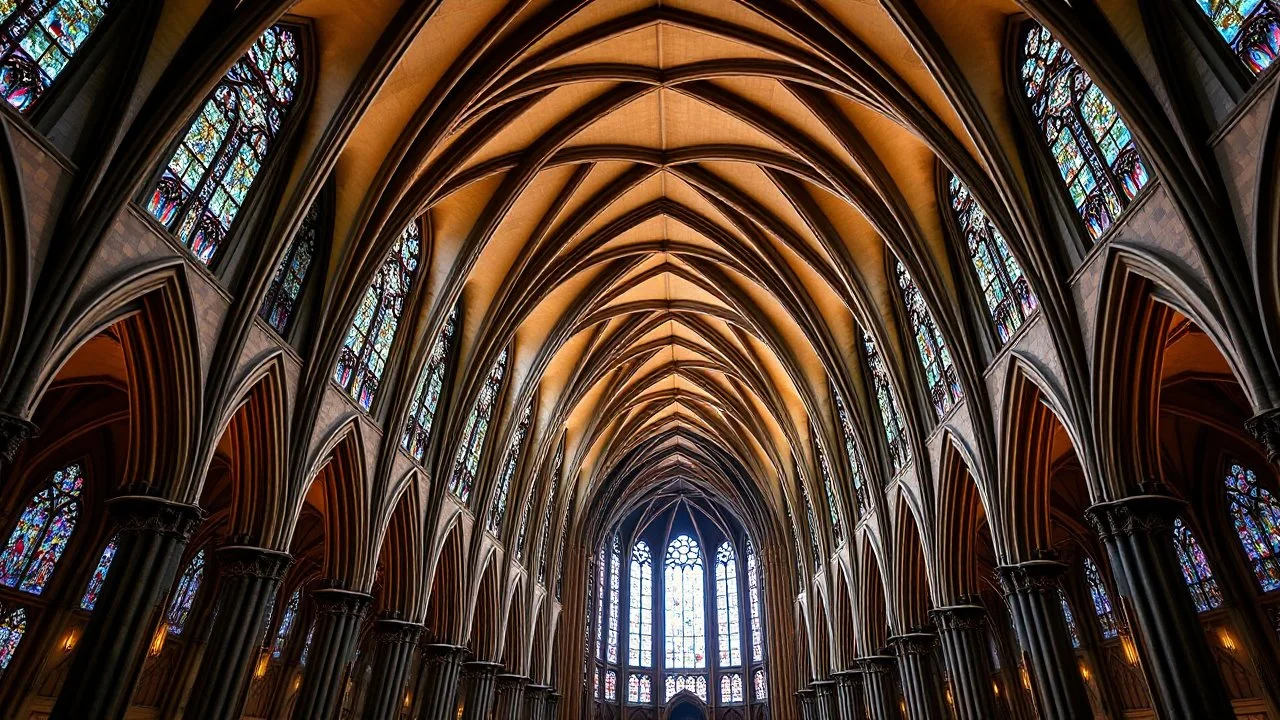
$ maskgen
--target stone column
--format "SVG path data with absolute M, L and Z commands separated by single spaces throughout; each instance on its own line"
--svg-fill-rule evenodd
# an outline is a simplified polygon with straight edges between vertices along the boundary
M 414 652 L 423 629 L 421 624 L 408 622 L 395 617 L 385 616 L 375 620 L 373 630 L 373 661 L 370 685 L 365 695 L 364 711 L 360 717 L 366 720 L 393 720 L 399 717 L 404 705 L 406 683 Z
M 315 620 L 306 669 L 294 708 L 293 717 L 297 720 L 326 720 L 336 713 L 343 694 L 345 680 L 361 629 L 372 600 L 368 594 L 336 588 L 315 590 L 312 594 L 315 610 Z
M 1060 579 L 1067 566 L 1055 560 L 1041 559 L 999 568 L 1000 580 L 1014 621 L 1015 629 L 1035 687 L 1040 712 L 1045 720 L 1069 720 L 1091 717 L 1092 712 L 1071 644 L 1062 609 Z
M 1280 408 L 1274 408 L 1257 415 L 1245 422 L 1245 428 L 1265 449 L 1268 455 L 1268 459 L 1273 465 L 1280 466 Z
M 816 720 L 841 720 L 837 713 L 835 692 L 837 684 L 832 680 L 821 680 L 813 682 L 811 686 L 815 693 L 815 700 Z
M 933 633 L 915 632 L 895 637 L 890 640 L 898 656 L 899 674 L 908 716 L 913 720 L 944 720 L 946 715 L 940 677 L 933 657 L 937 646 L 937 638 Z
M 549 688 L 549 692 L 547 696 L 545 713 L 544 716 L 545 720 L 559 720 L 558 711 L 558 707 L 560 699 L 560 693 L 554 691 L 554 688 Z
M 30 438 L 38 435 L 38 428 L 28 420 L 0 411 L 0 466 L 12 464 L 23 444 Z
M 215 566 L 218 576 L 215 618 L 184 715 L 188 720 L 239 720 L 250 684 L 250 676 L 262 646 L 270 604 L 292 559 L 287 553 L 244 545 L 227 545 L 217 549 Z
M 930 613 L 938 627 L 945 665 L 950 677 L 954 711 L 958 720 L 987 720 L 1000 715 L 992 687 L 992 668 L 990 659 L 986 609 L 979 605 L 957 605 L 935 609 Z
M 894 657 L 878 655 L 858 658 L 855 662 L 857 672 L 862 675 L 864 692 L 865 709 L 871 720 L 898 720 L 901 716 L 897 695 L 894 689 L 894 682 L 892 674 L 896 665 Z
M 1172 540 L 1172 522 L 1185 503 L 1164 494 L 1146 494 L 1094 505 L 1085 514 L 1106 547 L 1119 592 L 1127 600 L 1136 635 L 1141 644 L 1144 669 L 1153 686 L 1154 699 L 1168 717 L 1233 717 L 1232 705 L 1185 584 Z
M 499 674 L 496 678 L 496 699 L 494 713 L 495 720 L 521 720 L 521 713 L 524 703 L 525 688 L 528 683 L 528 678 L 514 674 Z
M 417 720 L 454 720 L 456 711 L 456 695 L 462 660 L 466 652 L 465 648 L 444 644 L 430 644 L 422 647 L 422 657 L 416 692 L 418 711 Z
M 524 701 L 525 708 L 523 717 L 527 720 L 545 720 L 547 701 L 551 688 L 547 686 L 530 684 L 525 690 Z
M 852 670 L 847 670 L 833 673 L 837 687 L 836 694 L 837 698 L 838 716 L 841 720 L 864 720 L 866 716 L 862 693 L 862 684 L 860 674 Z
M 177 574 L 183 550 L 203 515 L 199 508 L 144 496 L 121 496 L 106 502 L 118 529 L 117 552 L 96 605 L 70 663 L 66 681 L 50 715 L 55 720 L 116 719 L 124 716 L 149 647 L 158 627 L 164 603 Z
M 805 690 L 797 691 L 796 695 L 798 702 L 802 720 L 818 720 L 816 709 L 816 692 L 810 688 Z
M 462 675 L 465 682 L 466 692 L 462 720 L 488 720 L 493 705 L 497 673 L 502 667 L 499 663 L 483 661 L 472 661 L 462 664 Z

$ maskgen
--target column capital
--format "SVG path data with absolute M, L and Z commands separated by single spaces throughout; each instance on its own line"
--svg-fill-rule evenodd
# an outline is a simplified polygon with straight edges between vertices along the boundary
M 913 632 L 888 638 L 889 644 L 894 647 L 898 656 L 921 655 L 932 653 L 937 644 L 937 635 L 930 632 Z
M 353 615 L 361 617 L 365 616 L 372 603 L 372 597 L 366 593 L 338 588 L 321 588 L 312 592 L 311 596 L 315 604 L 315 611 L 317 615 Z
M 292 556 L 287 553 L 269 549 L 244 545 L 224 545 L 214 550 L 217 561 L 217 570 L 220 576 L 226 578 L 244 577 L 280 581 L 293 561 Z
M 820 691 L 832 688 L 837 684 L 834 680 L 813 680 L 810 684 L 815 691 Z
M 854 659 L 855 668 L 854 672 L 861 674 L 875 674 L 888 673 L 895 663 L 895 658 L 887 655 L 873 655 L 871 656 L 864 656 Z
M 177 540 L 182 543 L 188 542 L 195 529 L 205 516 L 204 511 L 197 506 L 180 503 L 145 495 L 123 495 L 107 500 L 105 503 L 121 534 L 152 533 Z
M 412 644 L 417 642 L 424 629 L 423 625 L 394 617 L 380 616 L 374 620 L 372 629 L 374 643 L 379 644 Z
M 1018 593 L 1037 591 L 1057 591 L 1060 587 L 1060 580 L 1067 568 L 1065 564 L 1056 560 L 1038 559 L 1011 565 L 1002 565 L 997 570 L 1001 586 L 1006 596 Z
M 432 643 L 421 646 L 422 657 L 425 664 L 429 666 L 436 666 L 448 663 L 457 663 L 468 652 L 467 648 L 443 643 Z
M 1101 539 L 1105 541 L 1114 537 L 1129 537 L 1139 535 L 1167 537 L 1172 531 L 1173 522 L 1186 503 L 1182 500 L 1168 495 L 1151 493 L 1131 496 L 1117 500 L 1097 503 L 1085 510 L 1086 519 Z
M 1245 421 L 1245 428 L 1267 451 L 1269 461 L 1274 464 L 1280 463 L 1280 408 L 1274 408 L 1263 412 Z
M 465 677 L 496 676 L 503 667 L 501 663 L 485 661 L 474 660 L 462 663 L 462 672 Z
M 986 627 L 987 621 L 987 612 L 984 606 L 969 604 L 940 607 L 930 610 L 930 615 L 934 620 L 940 631 L 971 630 L 980 630 Z
M 857 684 L 860 672 L 851 668 L 846 670 L 836 671 L 831 674 L 838 686 L 843 687 L 849 686 Z
M 0 459 L 7 463 L 12 463 L 21 447 L 27 440 L 37 435 L 39 431 L 36 425 L 27 420 L 8 413 L 0 412 Z

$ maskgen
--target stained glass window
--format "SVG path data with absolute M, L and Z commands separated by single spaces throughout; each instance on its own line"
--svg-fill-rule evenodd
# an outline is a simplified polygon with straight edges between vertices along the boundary
M 402 231 L 368 288 L 357 310 L 340 351 L 334 378 L 364 410 L 369 410 L 375 397 L 398 327 L 400 317 L 411 290 L 418 266 L 421 241 L 420 228 L 415 220 Z
M 667 668 L 702 668 L 706 666 L 705 646 L 706 642 L 705 622 L 704 565 L 698 543 L 688 535 L 682 534 L 672 540 L 668 547 L 664 566 L 666 622 L 665 642 L 666 648 L 665 659 Z
M 29 111 L 45 93 L 98 26 L 110 8 L 110 0 L 6 0 L 0 8 L 0 91 L 11 106 L 21 112 Z
M 91 611 L 95 608 L 104 582 L 117 550 L 117 538 L 113 537 L 105 547 L 84 592 L 80 604 L 81 609 Z
M 768 700 L 768 690 L 766 672 L 762 669 L 756 669 L 753 674 L 753 678 L 754 696 L 756 700 Z
M 56 471 L 39 492 L 28 501 L 17 521 L 0 560 L 0 584 L 39 596 L 44 591 L 76 526 L 79 514 L 84 479 L 80 465 L 73 464 Z
M 616 700 L 616 694 L 617 676 L 615 670 L 608 670 L 605 672 L 604 685 L 604 696 L 606 700 Z
M 297 617 L 301 601 L 300 589 L 296 589 L 292 594 L 286 604 L 271 647 L 271 656 L 276 659 L 281 658 L 287 643 L 290 634 Z
M 147 210 L 179 238 L 203 262 L 209 264 L 230 230 L 277 137 L 296 94 L 299 78 L 299 57 L 295 32 L 280 24 L 267 29 L 243 57 L 234 64 L 203 104 L 147 200 Z
M 593 681 L 594 684 L 593 689 L 594 695 L 598 700 L 602 694 L 602 671 L 598 667 L 594 674 Z
M 949 350 L 932 314 L 915 282 L 899 260 L 896 264 L 897 280 L 915 337 L 919 356 L 925 375 L 931 401 L 939 419 L 963 398 L 963 392 Z
M 1103 637 L 1107 639 L 1118 637 L 1119 628 L 1118 619 L 1099 569 L 1095 562 L 1090 557 L 1084 556 L 1084 564 L 1085 578 L 1101 629 Z
M 721 690 L 720 699 L 722 703 L 742 703 L 744 700 L 744 690 L 742 676 L 737 673 L 731 673 L 721 676 Z
M 1061 607 L 1071 642 L 1073 648 L 1079 648 L 1081 644 L 1079 632 L 1072 612 L 1068 601 L 1064 592 L 1060 588 L 1059 592 Z
M 1021 73 L 1025 94 L 1073 203 L 1093 238 L 1098 238 L 1109 228 L 1148 181 L 1148 174 L 1127 125 L 1113 105 L 1071 55 L 1046 29 L 1030 22 L 1023 41 Z
M 1174 544 L 1183 576 L 1198 611 L 1205 612 L 1219 607 L 1222 603 L 1222 595 L 1202 548 L 1194 534 L 1181 518 L 1175 518 L 1173 526 Z
M 759 580 L 756 554 L 753 546 L 748 539 L 746 550 L 747 560 L 747 575 L 752 645 L 752 660 L 758 662 L 763 660 L 763 633 L 762 606 L 760 600 Z
M 547 557 L 546 547 L 549 540 L 551 523 L 558 486 L 559 473 L 555 471 L 552 475 L 550 488 L 546 500 L 538 553 L 539 557 L 538 576 L 538 581 L 542 583 L 545 579 L 548 558 Z
M 282 335 L 286 333 L 317 247 L 320 229 L 320 201 L 315 201 L 312 205 L 278 266 L 259 313 L 261 317 Z
M 630 674 L 628 681 L 628 702 L 640 704 L 648 704 L 652 702 L 652 693 L 651 680 L 647 675 L 635 674 Z
M 1197 0 L 1198 5 L 1233 51 L 1254 75 L 1258 75 L 1270 66 L 1280 52 L 1280 7 L 1275 0 Z
M 606 639 L 606 658 L 608 662 L 614 663 L 618 662 L 619 620 L 618 620 L 620 601 L 620 579 L 621 551 L 618 538 L 616 534 L 613 539 L 612 550 L 610 556 L 608 608 L 608 629 Z
M 502 468 L 498 486 L 489 517 L 489 531 L 496 533 L 500 532 L 507 508 L 507 504 L 510 487 L 516 469 L 531 420 L 532 402 L 530 401 L 526 406 L 508 446 Z
M 605 603 L 602 598 L 597 597 L 595 637 L 594 641 L 597 659 L 603 660 L 603 653 L 604 613 Z M 597 577 L 594 584 L 599 593 L 603 594 L 605 586 L 606 560 L 605 550 L 602 546 L 597 554 Z
M 420 462 L 424 461 L 434 417 L 442 392 L 448 354 L 456 327 L 458 310 L 456 305 L 450 312 L 435 339 L 429 356 L 420 374 L 411 405 L 402 440 L 402 447 Z
M 653 584 L 653 572 L 651 552 L 648 544 L 644 540 L 640 540 L 632 547 L 629 575 L 629 624 L 628 661 L 632 666 L 648 667 L 652 665 Z
M 860 448 L 857 443 L 856 436 L 850 416 L 840 393 L 833 387 L 833 392 L 837 413 L 842 429 L 848 461 L 850 465 L 858 511 L 860 515 L 866 513 L 869 506 L 869 502 L 866 477 Z
M 181 576 L 166 614 L 166 620 L 169 634 L 180 636 L 188 619 L 201 584 L 203 579 L 205 559 L 204 549 L 202 547 L 191 560 Z
M 892 387 L 887 367 L 874 340 L 869 333 L 863 330 L 863 343 L 865 356 L 875 391 L 882 425 L 890 458 L 892 470 L 896 474 L 911 462 L 911 453 L 901 410 Z
M 307 663 L 314 634 L 315 627 L 314 624 L 309 629 L 306 638 L 305 638 L 302 652 L 300 656 L 299 662 L 302 667 L 305 667 Z
M 810 498 L 807 489 L 802 486 L 801 488 L 808 524 L 809 537 L 811 544 L 811 552 L 814 565 L 816 569 L 820 568 L 823 560 L 817 535 L 818 529 L 815 516 Z
M 0 613 L 3 613 L 3 619 L 0 623 L 0 671 L 7 669 L 27 629 L 27 621 L 25 608 L 15 607 L 0 603 Z
M 725 540 L 717 550 L 715 570 L 717 617 L 719 644 L 719 661 L 721 665 L 738 665 L 742 662 L 741 651 L 740 614 L 738 592 L 738 576 L 735 552 L 731 544 Z
M 462 435 L 463 441 L 458 449 L 450 479 L 449 488 L 452 493 L 464 502 L 468 501 L 473 488 L 481 454 L 489 425 L 496 405 L 507 365 L 508 350 L 504 349 L 493 364 L 469 416 Z
M 1010 251 L 1005 240 L 973 196 L 967 186 L 954 174 L 949 174 L 948 187 L 951 207 L 965 241 L 970 260 L 975 270 L 981 291 L 1001 342 L 1007 341 L 1013 334 L 1038 307 L 1038 303 L 1019 264 Z
M 844 534 L 843 525 L 834 491 L 831 469 L 826 455 L 821 446 L 815 444 L 815 450 L 827 500 L 834 539 L 837 546 L 841 545 L 844 540 Z
M 1232 466 L 1225 480 L 1228 508 L 1243 549 L 1254 571 L 1256 579 L 1264 592 L 1280 589 L 1280 506 L 1268 491 L 1258 486 L 1256 476 L 1252 470 L 1237 464 Z
M 665 699 L 668 701 L 677 694 L 684 691 L 694 694 L 705 703 L 708 699 L 707 691 L 708 689 L 706 676 L 700 675 L 675 674 L 666 676 L 665 684 L 666 694 Z

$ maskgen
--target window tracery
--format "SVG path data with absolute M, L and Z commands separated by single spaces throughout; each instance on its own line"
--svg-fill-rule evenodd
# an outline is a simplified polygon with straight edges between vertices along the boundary
M 102 588 L 117 550 L 118 537 L 113 537 L 104 548 L 99 560 L 82 596 L 80 603 L 80 608 L 91 612 L 95 607 Z
M 295 32 L 282 24 L 267 29 L 243 57 L 234 64 L 207 99 L 188 128 L 173 157 L 169 160 L 147 202 L 147 210 L 206 264 L 210 263 L 230 230 L 281 131 L 283 122 L 295 99 L 300 77 L 299 56 Z
M 702 668 L 706 666 L 706 646 L 703 561 L 698 543 L 688 535 L 682 534 L 672 540 L 668 548 L 665 563 L 666 655 L 666 668 Z M 703 678 L 703 691 L 700 697 L 705 697 L 705 678 Z
M 931 401 L 938 417 L 942 417 L 963 398 L 963 392 L 950 352 L 933 315 L 914 280 L 900 260 L 896 262 L 897 281 L 910 323 L 913 328 L 920 362 L 924 371 Z
M 608 608 L 608 629 L 606 639 L 606 660 L 611 663 L 618 663 L 618 652 L 619 630 L 618 623 L 620 596 L 620 577 L 621 551 L 618 537 L 615 533 L 610 554 Z
M 271 658 L 276 659 L 281 659 L 300 607 L 301 595 L 301 588 L 294 591 L 285 605 L 279 625 L 271 646 Z
M 749 606 L 751 627 L 752 647 L 752 661 L 759 662 L 763 660 L 763 634 L 762 607 L 760 601 L 759 580 L 756 553 L 749 539 L 746 548 L 747 562 Z
M 0 92 L 11 106 L 20 112 L 28 112 L 40 100 L 98 27 L 110 9 L 110 0 L 9 0 L 0 10 Z
M 464 503 L 469 500 L 474 484 L 484 443 L 492 416 L 495 409 L 507 365 L 508 350 L 504 349 L 493 364 L 469 416 L 462 435 L 463 441 L 457 451 L 449 484 L 450 491 Z
M 436 337 L 425 365 L 421 372 L 413 397 L 401 445 L 413 457 L 420 462 L 424 460 L 435 414 L 442 392 L 448 356 L 456 326 L 458 310 L 456 304 L 447 317 L 443 326 Z
M 1083 562 L 1086 581 L 1103 637 L 1109 639 L 1117 637 L 1119 633 L 1119 621 L 1099 569 L 1095 562 L 1086 555 Z
M 815 453 L 817 457 L 820 473 L 821 473 L 832 525 L 832 530 L 836 547 L 844 543 L 844 534 L 843 525 L 834 491 L 831 469 L 827 457 L 820 444 L 815 444 Z
M 525 407 L 514 433 L 508 446 L 499 481 L 498 487 L 490 513 L 489 526 L 490 532 L 500 533 L 507 508 L 507 503 L 510 486 L 516 470 L 531 421 L 532 400 Z
M 653 584 L 652 556 L 648 545 L 644 540 L 640 540 L 633 546 L 630 565 L 628 663 L 633 666 L 649 668 L 652 664 Z
M 764 669 L 756 669 L 753 674 L 754 698 L 757 700 L 768 700 L 768 690 L 766 673 Z
M 205 562 L 205 552 L 202 547 L 192 558 L 180 578 L 166 614 L 166 622 L 169 633 L 176 636 L 181 635 L 188 619 L 203 579 Z
M 617 675 L 615 670 L 606 670 L 604 676 L 604 698 L 607 700 L 616 700 L 616 695 Z
M 311 206 L 278 266 L 259 313 L 260 317 L 273 327 L 280 335 L 285 335 L 293 318 L 295 308 L 316 251 L 320 231 L 320 201 L 316 200 Z
M 706 676 L 702 675 L 675 674 L 667 676 L 665 681 L 666 697 L 668 701 L 677 694 L 683 691 L 691 692 L 705 703 L 708 699 L 708 689 Z
M 823 559 L 818 538 L 818 528 L 810 497 L 806 488 L 802 484 L 801 492 L 805 508 L 808 525 L 808 530 L 811 547 L 811 553 L 815 571 L 821 567 Z
M 27 628 L 26 610 L 19 606 L 12 606 L 5 603 L 0 603 L 0 614 L 3 614 L 3 620 L 0 620 L 0 672 L 6 670 L 14 656 Z
M 1257 478 L 1253 471 L 1239 464 L 1233 464 L 1225 480 L 1225 487 L 1229 512 L 1242 547 L 1253 569 L 1256 580 L 1265 593 L 1280 588 L 1280 517 L 1280 506 L 1269 492 L 1258 485 Z
M 1173 532 L 1175 548 L 1183 576 L 1198 612 L 1203 613 L 1221 606 L 1223 598 L 1219 586 L 1201 546 L 1194 534 L 1181 518 L 1175 518 L 1173 525 Z
M 730 673 L 725 675 L 721 676 L 721 694 L 720 699 L 722 703 L 727 703 L 731 704 L 744 702 L 744 691 L 742 677 L 739 673 Z
M 1060 601 L 1065 623 L 1067 627 L 1071 643 L 1073 648 L 1079 648 L 1081 644 L 1080 637 L 1077 625 L 1069 603 L 1064 592 L 1059 588 Z
M 840 392 L 832 387 L 838 418 L 841 426 L 845 444 L 845 448 L 851 470 L 858 512 L 860 516 L 865 514 L 869 506 L 867 484 L 861 450 L 857 442 L 851 419 Z
M 881 423 L 889 453 L 893 473 L 897 474 L 911 462 L 911 453 L 901 410 L 892 387 L 887 367 L 873 338 L 864 330 L 862 331 L 864 352 L 880 412 Z
M 1280 53 L 1280 9 L 1275 0 L 1197 0 L 1198 5 L 1233 52 L 1256 77 L 1269 67 Z
M 650 704 L 652 701 L 652 684 L 651 679 L 646 675 L 632 673 L 628 679 L 628 702 L 639 704 Z
M 742 663 L 737 563 L 734 550 L 730 542 L 726 540 L 717 550 L 715 572 L 717 613 L 717 621 L 719 636 L 719 659 L 721 665 L 738 665 Z
M 78 522 L 84 478 L 79 464 L 71 464 L 55 472 L 36 495 L 31 498 L 22 511 L 0 558 L 0 584 L 35 595 L 42 595 Z

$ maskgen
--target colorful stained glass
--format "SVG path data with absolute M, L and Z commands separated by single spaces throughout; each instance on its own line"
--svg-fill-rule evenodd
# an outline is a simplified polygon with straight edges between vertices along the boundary
M 618 535 L 613 537 L 612 550 L 610 554 L 608 608 L 608 629 L 606 637 L 606 658 L 609 663 L 618 663 L 620 587 L 621 550 Z
M 27 628 L 26 612 L 24 608 L 0 604 L 0 613 L 3 613 L 3 621 L 0 621 L 0 671 L 6 670 L 14 656 Z
M 1109 228 L 1148 181 L 1148 173 L 1128 128 L 1116 109 L 1069 52 L 1044 27 L 1029 22 L 1023 43 L 1021 72 L 1026 96 L 1035 119 L 1041 130 L 1073 203 L 1093 238 L 1097 239 Z
M 1064 592 L 1059 589 L 1060 600 L 1061 606 L 1071 643 L 1073 648 L 1079 648 L 1081 645 L 1080 634 L 1068 601 Z
M 665 640 L 665 664 L 667 668 L 706 668 L 706 650 L 704 574 L 704 566 L 698 542 L 684 533 L 670 541 L 664 565 L 666 625 Z
M 630 665 L 640 667 L 652 667 L 653 595 L 653 564 L 649 545 L 643 540 L 639 540 L 632 548 L 629 573 L 629 615 L 628 660 Z
M 635 674 L 631 674 L 628 679 L 628 694 L 627 699 L 629 703 L 644 704 L 650 704 L 652 701 L 652 685 L 651 680 L 647 675 Z
M 759 662 L 763 660 L 763 611 L 760 599 L 760 582 L 758 573 L 757 558 L 753 546 L 748 539 L 746 548 L 748 593 L 752 646 L 752 661 Z
M 111 7 L 110 0 L 6 0 L 0 3 L 0 92 L 12 107 L 25 114 L 37 103 L 96 29 Z
M 834 491 L 831 469 L 826 455 L 821 446 L 815 443 L 815 451 L 825 491 L 831 521 L 834 540 L 837 546 L 844 543 L 844 534 L 843 525 Z
M 597 574 L 594 580 L 589 577 L 590 589 L 589 596 L 593 598 L 596 606 L 594 645 L 597 659 L 603 660 L 603 644 L 604 612 L 605 602 L 595 593 L 604 591 L 604 578 L 606 570 L 606 560 L 604 548 L 600 548 L 597 554 L 596 563 Z
M 669 701 L 677 694 L 681 692 L 688 692 L 696 696 L 705 703 L 708 699 L 707 690 L 708 692 L 707 678 L 702 675 L 675 674 L 666 676 L 665 685 L 666 693 L 665 700 Z
M 321 202 L 317 200 L 313 203 L 280 262 L 258 315 L 282 335 L 286 334 L 318 245 L 318 237 L 321 231 L 320 208 Z
M 1117 637 L 1119 633 L 1119 621 L 1099 569 L 1095 562 L 1086 555 L 1083 562 L 1086 581 L 1099 623 L 1103 638 L 1108 639 Z
M 315 628 L 314 623 L 310 628 L 304 642 L 303 650 L 300 656 L 299 662 L 302 667 L 306 666 L 309 657 L 309 653 L 312 643 Z
M 597 669 L 593 678 L 593 691 L 594 695 L 598 700 L 602 695 L 602 670 Z
M 563 445 L 561 445 L 556 461 L 553 465 L 555 470 L 552 474 L 550 488 L 545 500 L 544 514 L 538 549 L 539 562 L 538 571 L 538 581 L 542 583 L 545 579 L 548 559 L 546 549 L 549 540 L 551 524 L 558 488 L 560 459 L 562 458 Z
M 1280 589 L 1280 506 L 1268 491 L 1258 486 L 1256 474 L 1251 470 L 1236 463 L 1225 480 L 1228 508 L 1243 549 L 1254 571 L 1256 579 L 1264 592 Z
M 271 646 L 271 657 L 279 660 L 283 654 L 299 610 L 301 597 L 301 589 L 296 589 L 291 595 L 284 608 L 281 619 Z
M 456 305 L 448 315 L 443 326 L 437 335 L 426 363 L 421 372 L 414 394 L 401 444 L 404 449 L 420 462 L 424 460 L 435 414 L 442 392 L 448 354 L 456 328 L 458 309 Z
M 740 612 L 736 555 L 730 542 L 726 541 L 721 544 L 716 553 L 715 578 L 718 635 L 719 641 L 719 663 L 723 666 L 741 665 L 741 650 Z
M 281 24 L 267 29 L 243 57 L 235 63 L 205 101 L 147 199 L 147 210 L 171 231 L 205 264 L 210 263 L 230 230 L 265 162 L 294 100 L 299 80 L 299 56 L 295 31 Z
M 1181 518 L 1175 518 L 1173 526 L 1174 544 L 1183 576 L 1198 612 L 1206 612 L 1221 606 L 1223 601 L 1222 594 L 1201 546 L 1194 534 Z
M 963 391 L 947 345 L 917 285 L 902 263 L 898 261 L 896 265 L 897 280 L 910 323 L 914 331 L 919 358 L 924 371 L 931 401 L 939 419 L 963 398 Z
M 731 673 L 721 676 L 721 690 L 720 699 L 722 703 L 740 703 L 744 702 L 744 690 L 742 676 L 738 673 Z
M 112 562 L 116 554 L 118 538 L 113 537 L 105 547 L 95 568 L 94 572 L 91 576 L 80 603 L 80 608 L 91 612 L 95 607 Z
M 354 317 L 339 354 L 334 379 L 366 411 L 371 408 L 397 332 L 399 320 L 412 288 L 419 262 L 421 232 L 416 220 L 402 231 L 370 285 Z
M 1038 303 L 1019 264 L 1010 251 L 1006 242 L 967 187 L 957 176 L 949 173 L 948 188 L 952 211 L 964 238 L 970 260 L 976 273 L 979 285 L 1001 343 L 1005 343 L 1038 307 Z
M 613 670 L 606 670 L 604 678 L 604 699 L 612 701 L 616 699 L 617 673 Z
M 516 470 L 531 421 L 532 400 L 526 406 L 512 436 L 507 449 L 494 499 L 489 516 L 489 528 L 491 532 L 500 533 L 507 507 L 510 485 Z
M 1196 0 L 1199 6 L 1234 53 L 1255 76 L 1269 67 L 1280 53 L 1280 5 L 1274 0 Z
M 71 464 L 55 472 L 38 493 L 29 500 L 18 519 L 0 559 L 0 584 L 39 596 L 46 587 L 76 526 L 79 514 L 84 480 L 80 465 Z
M 833 386 L 832 390 L 835 404 L 844 439 L 846 452 L 850 466 L 859 516 L 865 514 L 869 506 L 869 499 L 861 449 L 858 444 L 852 421 L 841 395 Z
M 473 488 L 480 459 L 490 422 L 495 409 L 507 365 L 508 350 L 504 349 L 493 364 L 468 418 L 454 462 L 448 486 L 451 492 L 463 502 L 468 501 Z
M 811 556 L 816 570 L 821 568 L 823 560 L 822 554 L 818 540 L 818 527 L 810 498 L 807 489 L 802 486 L 801 488 L 808 524 L 808 530 L 811 547 Z
M 768 700 L 768 694 L 767 676 L 763 669 L 756 669 L 753 674 L 754 699 L 758 700 Z
M 182 574 L 166 613 L 166 621 L 169 633 L 176 636 L 181 634 L 188 619 L 203 579 L 205 560 L 205 553 L 203 547 L 195 554 Z
M 870 334 L 863 330 L 863 345 L 866 360 L 876 395 L 882 425 L 893 471 L 896 475 L 911 462 L 911 453 L 902 413 L 894 392 L 886 364 Z

